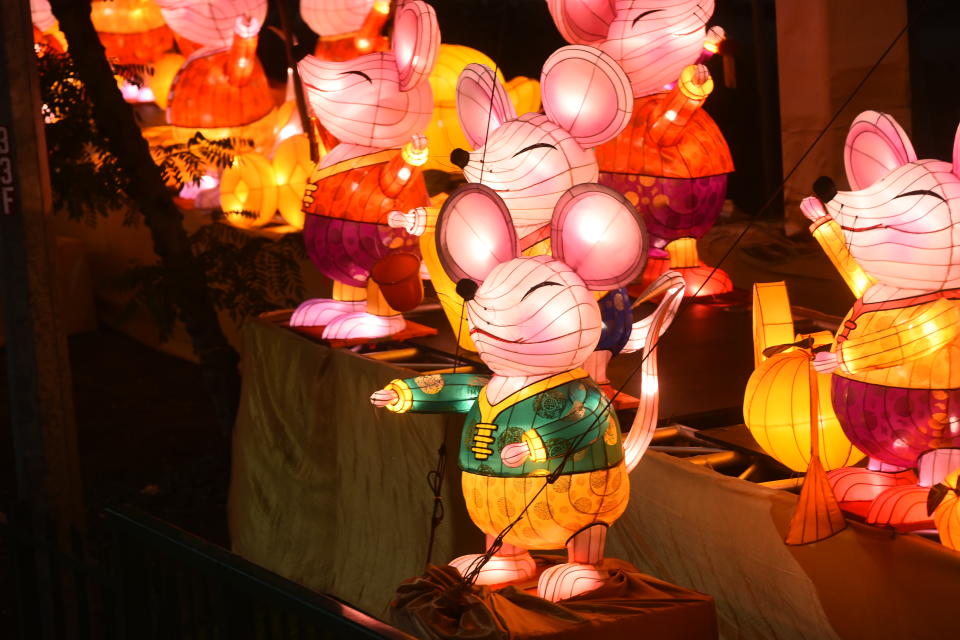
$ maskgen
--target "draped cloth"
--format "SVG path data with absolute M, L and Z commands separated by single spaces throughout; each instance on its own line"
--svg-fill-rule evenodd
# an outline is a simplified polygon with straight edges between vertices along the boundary
M 466 588 L 454 568 L 447 566 L 430 566 L 424 574 L 401 585 L 391 606 L 391 620 L 398 627 L 419 637 L 431 640 L 466 638 L 473 640 L 562 640 L 580 638 L 603 638 L 607 640 L 634 640 L 641 638 L 664 640 L 698 640 L 718 637 L 713 598 L 642 574 L 628 563 L 607 558 L 605 565 L 611 576 L 599 589 L 558 603 L 552 603 L 534 595 L 536 579 L 497 590 L 482 587 Z M 539 568 L 561 561 L 562 557 L 535 555 Z
M 483 552 L 483 537 L 468 517 L 456 462 L 462 415 L 394 414 L 371 407 L 368 395 L 393 379 L 411 375 L 409 370 L 327 347 L 274 322 L 252 318 L 244 326 L 243 395 L 234 434 L 229 516 L 232 547 L 238 554 L 289 579 L 337 597 L 380 618 L 387 618 L 399 584 L 424 573 L 433 499 L 425 474 L 436 466 L 438 446 L 445 436 L 448 454 L 443 489 L 445 517 L 437 531 L 432 563 L 440 565 L 462 554 Z M 804 640 L 956 637 L 957 616 L 950 599 L 960 581 L 960 555 L 918 535 L 901 535 L 850 520 L 848 528 L 824 541 L 797 547 L 786 547 L 784 539 L 798 496 L 737 479 L 655 451 L 648 451 L 630 476 L 631 496 L 625 513 L 609 528 L 606 555 L 627 561 L 647 575 L 714 597 L 720 637 L 733 639 Z M 491 598 L 497 616 L 527 602 L 520 591 L 502 590 Z M 548 617 L 573 608 L 572 600 L 556 610 L 546 603 Z M 667 588 L 644 577 L 651 588 Z M 539 620 L 540 611 L 524 614 Z

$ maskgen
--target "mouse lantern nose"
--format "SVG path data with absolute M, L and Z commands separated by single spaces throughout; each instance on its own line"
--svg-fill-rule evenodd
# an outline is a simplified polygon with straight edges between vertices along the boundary
M 466 167 L 470 160 L 470 156 L 469 152 L 461 148 L 455 148 L 450 155 L 450 162 L 462 169 Z
M 473 299 L 479 286 L 475 281 L 465 278 L 458 281 L 456 287 L 456 292 L 466 301 L 474 300 Z
M 837 194 L 837 189 L 835 184 L 832 179 L 826 176 L 821 176 L 814 181 L 813 190 L 819 200 L 825 204 L 831 201 Z

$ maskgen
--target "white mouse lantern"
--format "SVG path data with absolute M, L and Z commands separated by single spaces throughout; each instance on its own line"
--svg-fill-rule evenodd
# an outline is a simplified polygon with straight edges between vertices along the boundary
M 605 395 L 581 367 L 595 348 L 601 332 L 600 312 L 593 292 L 615 288 L 631 280 L 643 267 L 644 226 L 636 212 L 619 194 L 599 185 L 576 185 L 560 195 L 550 221 L 553 255 L 523 256 L 510 210 L 497 193 L 482 184 L 467 184 L 455 191 L 440 210 L 436 239 L 445 271 L 465 297 L 470 330 L 481 358 L 494 374 L 490 377 L 468 374 L 429 375 L 394 381 L 372 396 L 373 403 L 396 412 L 460 412 L 466 414 L 459 457 L 464 495 L 472 520 L 488 536 L 488 543 L 509 527 L 503 545 L 477 573 L 478 584 L 496 584 L 533 577 L 536 565 L 527 550 L 567 548 L 569 562 L 548 569 L 539 578 L 538 593 L 545 598 L 557 601 L 597 587 L 606 576 L 600 568 L 607 528 L 624 512 L 629 496 L 629 473 L 645 450 L 656 421 L 658 400 L 655 341 L 671 320 L 682 295 L 682 280 L 670 272 L 658 285 L 668 293 L 648 323 L 644 339 L 648 355 L 644 363 L 644 400 L 629 436 L 623 440 L 617 418 Z M 477 554 L 456 558 L 451 564 L 466 576 L 479 566 Z
M 669 267 L 680 269 L 688 283 L 688 294 L 711 295 L 731 290 L 731 282 L 724 272 L 705 267 L 698 259 L 695 241 L 712 226 L 723 207 L 728 173 L 734 168 L 726 142 L 716 124 L 701 108 L 715 85 L 703 61 L 717 51 L 724 32 L 717 27 L 705 28 L 714 8 L 714 0 L 547 0 L 554 22 L 566 41 L 600 48 L 623 68 L 629 78 L 634 100 L 632 117 L 621 135 L 597 148 L 601 182 L 624 194 L 643 214 L 651 239 L 651 256 L 647 278 Z
M 399 300 L 388 296 L 402 287 L 388 290 L 377 284 L 378 273 L 389 279 L 419 285 L 419 238 L 401 226 L 390 226 L 392 217 L 422 210 L 429 202 L 420 166 L 427 161 L 427 142 L 422 134 L 430 121 L 433 104 L 428 77 L 436 58 L 441 38 L 433 8 L 417 0 L 401 4 L 395 12 L 391 51 L 370 53 L 341 63 L 307 56 L 298 65 L 313 112 L 321 125 L 340 141 L 323 159 L 308 182 L 303 203 L 305 216 L 304 237 L 310 259 L 324 275 L 334 280 L 333 299 L 310 299 L 300 305 L 289 321 L 293 326 L 324 326 L 323 337 L 329 339 L 364 339 L 393 335 L 407 326 L 400 312 L 420 302 L 416 295 Z
M 898 526 L 920 526 L 932 523 L 927 511 L 928 489 L 960 466 L 960 199 L 960 134 L 955 141 L 952 162 L 918 158 L 903 128 L 889 115 L 867 110 L 853 121 L 846 140 L 843 160 L 851 190 L 839 192 L 830 178 L 820 178 L 814 186 L 817 195 L 800 204 L 805 215 L 813 221 L 812 231 L 858 298 L 837 332 L 832 351 L 818 354 L 814 365 L 822 372 L 832 372 L 831 398 L 837 416 L 851 442 L 870 457 L 868 468 L 839 469 L 829 475 L 837 498 L 842 501 L 872 501 L 867 521 Z

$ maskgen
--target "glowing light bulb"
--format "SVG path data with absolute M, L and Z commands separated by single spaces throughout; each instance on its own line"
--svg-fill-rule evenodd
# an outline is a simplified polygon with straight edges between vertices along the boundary
M 411 170 L 407 167 L 402 167 L 398 172 L 398 178 L 402 181 L 406 182 L 411 177 Z
M 675 120 L 677 116 L 677 112 L 674 110 L 667 110 L 665 114 L 665 118 L 671 122 Z
M 370 48 L 370 41 L 366 38 L 359 38 L 357 41 L 357 47 L 362 51 L 366 50 Z

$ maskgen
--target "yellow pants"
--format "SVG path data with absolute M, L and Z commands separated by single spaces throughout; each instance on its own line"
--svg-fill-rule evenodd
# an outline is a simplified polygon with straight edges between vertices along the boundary
M 563 548 L 571 536 L 587 526 L 597 523 L 611 524 L 625 511 L 629 498 L 629 478 L 623 462 L 616 466 L 606 470 L 564 475 L 534 498 L 546 481 L 545 477 L 521 477 L 507 478 L 483 476 L 466 472 L 462 473 L 462 486 L 468 510 L 472 520 L 485 534 L 496 536 L 518 516 L 528 502 L 534 501 L 522 518 L 503 540 L 507 543 L 526 549 L 554 549 Z

